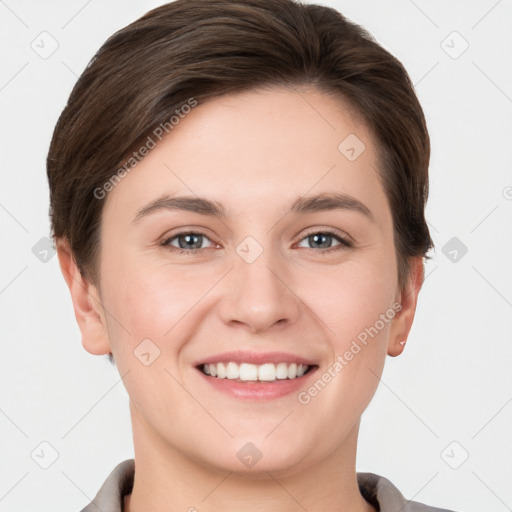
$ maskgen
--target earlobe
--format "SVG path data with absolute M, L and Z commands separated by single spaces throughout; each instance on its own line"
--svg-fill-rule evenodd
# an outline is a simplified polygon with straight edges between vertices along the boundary
M 418 295 L 423 282 L 424 275 L 423 256 L 410 258 L 410 270 L 408 279 L 405 288 L 399 292 L 397 299 L 401 304 L 401 309 L 395 316 L 391 325 L 388 347 L 388 355 L 395 357 L 399 355 L 403 352 L 410 331 L 413 323 L 417 304 Z
M 69 244 L 66 240 L 57 240 L 57 253 L 61 270 L 71 295 L 76 320 L 82 335 L 82 345 L 88 352 L 94 355 L 101 355 L 110 353 L 111 351 L 105 317 L 100 295 L 96 287 L 83 277 L 74 259 L 70 249 Z

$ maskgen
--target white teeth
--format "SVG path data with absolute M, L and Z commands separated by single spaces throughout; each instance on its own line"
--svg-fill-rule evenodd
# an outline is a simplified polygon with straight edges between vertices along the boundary
M 215 365 L 209 365 L 212 366 L 216 366 L 217 372 L 217 378 L 226 378 L 227 374 L 225 365 L 222 363 L 218 363 Z
M 239 377 L 242 381 L 257 380 L 258 378 L 258 368 L 255 364 L 242 363 L 239 368 Z M 234 364 L 236 363 L 231 363 Z
M 297 375 L 297 365 L 294 363 L 292 363 L 292 364 L 288 366 L 288 378 L 291 379 L 295 378 Z
M 307 366 L 305 365 L 299 364 L 297 370 L 297 377 L 300 377 L 304 375 L 307 369 Z
M 204 374 L 222 379 L 225 378 L 233 380 L 250 381 L 271 381 L 289 379 L 294 379 L 302 376 L 311 368 L 307 365 L 294 363 L 288 364 L 283 362 L 278 364 L 266 363 L 259 365 L 244 363 L 238 364 L 234 362 L 228 362 L 226 363 L 216 363 L 204 364 L 202 368 Z
M 226 372 L 226 377 L 229 379 L 238 379 L 240 374 L 239 371 L 239 367 L 236 363 L 232 362 L 227 363 Z
M 286 363 L 279 363 L 276 367 L 276 375 L 277 379 L 287 379 L 288 377 L 288 367 Z
M 276 380 L 276 368 L 274 364 L 268 363 L 260 366 L 259 365 L 258 372 L 258 379 L 262 381 L 271 381 Z

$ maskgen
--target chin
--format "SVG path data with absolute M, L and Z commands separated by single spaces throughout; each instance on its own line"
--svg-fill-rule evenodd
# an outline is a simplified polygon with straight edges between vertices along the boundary
M 315 463 L 310 454 L 314 453 L 314 446 L 301 446 L 295 436 L 278 436 L 274 439 L 266 438 L 263 434 L 259 433 L 254 436 L 238 436 L 221 446 L 217 445 L 216 451 L 210 451 L 211 455 L 205 460 L 204 453 L 202 454 L 203 464 L 213 467 L 219 470 L 232 472 L 244 476 L 259 477 L 266 480 L 269 472 L 273 475 L 290 476 Z M 304 454 L 308 455 L 307 459 Z

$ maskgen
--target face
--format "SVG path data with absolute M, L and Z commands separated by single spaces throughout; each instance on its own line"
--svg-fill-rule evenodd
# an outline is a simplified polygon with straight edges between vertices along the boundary
M 93 287 L 99 301 L 97 329 L 81 324 L 84 348 L 97 355 L 112 351 L 130 397 L 133 429 L 146 445 L 172 456 L 179 454 L 204 465 L 231 471 L 248 471 L 251 456 L 259 469 L 287 475 L 339 453 L 354 436 L 361 416 L 376 390 L 386 354 L 397 355 L 412 323 L 416 291 L 405 296 L 398 290 L 392 216 L 379 176 L 376 146 L 370 132 L 341 100 L 312 89 L 293 90 L 275 89 L 226 96 L 197 106 L 108 194 L 102 217 L 100 263 L 101 296 Z

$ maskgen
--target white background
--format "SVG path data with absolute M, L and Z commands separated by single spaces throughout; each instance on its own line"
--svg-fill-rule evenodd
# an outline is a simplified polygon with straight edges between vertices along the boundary
M 414 327 L 402 356 L 388 359 L 379 389 L 362 419 L 357 469 L 381 474 L 391 480 L 408 499 L 465 512 L 503 512 L 512 508 L 512 270 L 512 0 L 324 1 L 368 29 L 384 47 L 398 57 L 409 71 L 426 115 L 432 141 L 431 192 L 427 213 L 436 250 L 426 269 L 427 276 L 420 298 Z M 0 512 L 33 510 L 59 512 L 77 511 L 88 504 L 116 463 L 133 456 L 128 400 L 117 370 L 103 357 L 92 356 L 83 350 L 69 295 L 55 256 L 44 264 L 31 252 L 34 245 L 49 234 L 48 201 L 45 160 L 54 126 L 76 79 L 96 50 L 108 36 L 162 2 L 137 0 L 46 1 L 0 0 L 0 100 L 1 182 L 0 325 L 1 339 L 0 376 Z M 58 459 L 45 471 L 30 456 L 46 440 L 58 453 Z M 30 46 L 46 30 L 59 44 L 55 52 L 44 60 Z M 468 252 L 453 263 L 441 249 L 454 236 L 468 247 Z M 449 466 L 459 464 L 467 452 L 470 456 L 457 470 Z M 461 37 L 470 45 L 464 53 L 453 58 L 465 45 Z

